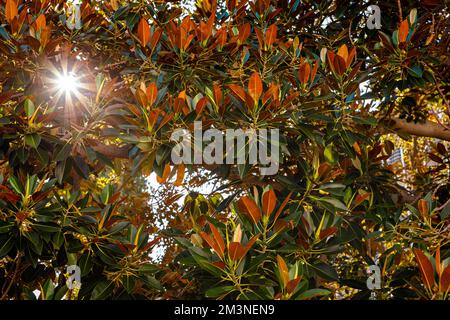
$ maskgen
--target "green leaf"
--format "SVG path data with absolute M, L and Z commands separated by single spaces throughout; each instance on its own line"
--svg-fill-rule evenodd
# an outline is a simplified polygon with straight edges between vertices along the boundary
M 91 295 L 91 299 L 94 300 L 104 300 L 109 297 L 112 292 L 114 287 L 114 283 L 109 281 L 104 280 L 97 283 L 97 284 L 93 290 Z
M 25 143 L 30 146 L 36 149 L 39 145 L 41 141 L 41 136 L 36 133 L 32 133 L 34 134 L 26 134 L 24 137 Z
M 163 288 L 158 280 L 152 276 L 146 274 L 141 277 L 148 286 L 155 289 L 162 292 Z
M 134 290 L 135 284 L 136 282 L 134 276 L 132 276 L 126 275 L 122 277 L 122 283 L 124 287 L 128 294 L 132 294 Z
M 24 195 L 23 194 L 22 187 L 20 183 L 16 177 L 15 176 L 11 176 L 8 181 L 11 185 L 16 193 Z
M 331 294 L 331 292 L 330 291 L 325 289 L 315 288 L 316 289 L 311 289 L 306 291 L 299 295 L 297 299 L 300 300 L 307 300 L 315 297 L 324 296 Z
M 329 164 L 333 164 L 337 163 L 338 157 L 337 153 L 334 150 L 334 146 L 331 144 L 329 144 L 324 150 L 324 156 L 327 162 L 331 163 Z
M 55 293 L 53 300 L 62 300 L 64 296 L 67 292 L 68 290 L 67 285 L 65 285 L 63 286 L 58 288 Z
M 232 292 L 235 288 L 232 286 L 223 286 L 219 287 L 216 287 L 208 289 L 205 293 L 205 296 L 208 298 L 215 298 L 223 295 L 227 293 Z
M 8 222 L 0 221 L 0 234 L 6 233 L 10 231 L 15 224 L 14 222 Z
M 321 263 L 314 264 L 310 264 L 311 268 L 316 272 L 316 274 L 323 278 L 323 279 L 331 281 L 338 281 L 339 279 L 338 275 L 335 269 L 331 266 L 323 262 L 319 262 Z
M 418 65 L 415 66 L 407 69 L 407 72 L 413 76 L 417 78 L 421 78 L 423 74 L 423 69 Z
M 159 271 L 161 269 L 157 266 L 152 264 L 146 264 L 142 266 L 141 266 L 138 271 L 144 273 L 153 274 Z
M 40 231 L 52 233 L 55 232 L 59 232 L 61 228 L 56 224 L 52 223 L 44 224 L 46 223 L 32 223 L 31 226 L 36 229 Z
M 52 300 L 54 295 L 54 291 L 55 287 L 51 279 L 47 279 L 42 288 L 43 292 L 42 291 L 43 299 L 46 300 Z
M 24 109 L 27 116 L 27 117 L 31 117 L 34 113 L 35 112 L 35 108 L 34 104 L 30 99 L 26 99 L 24 103 Z
M 2 239 L 0 242 L 0 258 L 1 258 L 8 254 L 12 247 L 13 247 L 14 243 L 12 236 L 11 238 L 9 238 L 5 241 Z
M 450 202 L 441 210 L 440 215 L 441 219 L 443 220 L 447 218 L 450 213 Z
M 92 260 L 91 253 L 87 251 L 79 258 L 78 265 L 80 268 L 81 272 L 81 276 L 86 276 L 91 270 L 93 266 L 93 262 Z

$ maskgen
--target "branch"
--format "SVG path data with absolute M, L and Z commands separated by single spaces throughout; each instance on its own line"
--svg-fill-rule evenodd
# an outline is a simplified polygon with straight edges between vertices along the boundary
M 450 130 L 447 129 L 435 122 L 426 120 L 424 123 L 420 123 L 408 122 L 405 120 L 396 118 L 386 120 L 383 124 L 389 131 L 394 131 L 398 133 L 405 133 L 417 136 L 437 138 L 443 140 L 450 141 Z

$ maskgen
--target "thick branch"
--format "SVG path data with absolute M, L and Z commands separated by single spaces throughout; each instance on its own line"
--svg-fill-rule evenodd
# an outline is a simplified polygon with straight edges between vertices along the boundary
M 450 130 L 447 129 L 435 122 L 430 121 L 426 120 L 424 123 L 420 123 L 408 122 L 405 120 L 397 118 L 387 120 L 384 124 L 388 130 L 392 130 L 399 133 L 405 133 L 417 136 L 430 137 L 450 141 Z

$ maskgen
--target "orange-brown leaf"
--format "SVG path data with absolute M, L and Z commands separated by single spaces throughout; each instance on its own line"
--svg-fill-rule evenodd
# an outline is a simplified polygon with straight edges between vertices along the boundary
M 347 69 L 351 65 L 356 54 L 356 47 L 353 47 L 350 52 L 347 59 L 346 58 L 346 63 Z
M 213 236 L 218 248 L 219 252 L 218 251 L 219 256 L 223 258 L 224 254 L 225 246 L 224 241 L 219 231 L 213 224 L 209 223 L 210 228 L 212 232 Z
M 289 281 L 286 286 L 286 291 L 287 289 L 288 294 L 290 294 L 294 292 L 298 285 L 301 280 L 302 277 L 300 276 L 294 279 Z
M 260 209 L 259 209 L 254 200 L 247 196 L 243 196 L 238 202 L 239 209 L 249 215 L 254 223 L 257 224 L 259 221 L 261 217 Z
M 289 281 L 289 271 L 287 266 L 284 260 L 281 256 L 277 255 L 276 260 L 277 258 L 277 262 L 278 268 L 282 282 L 283 288 L 285 288 Z
M 406 42 L 407 37 L 409 32 L 408 20 L 406 19 L 402 21 L 399 28 L 398 35 L 399 43 Z
M 446 292 L 450 291 L 450 265 L 447 265 L 447 266 L 442 273 L 440 277 L 440 291 L 445 293 Z
M 363 194 L 358 194 L 355 198 L 353 206 L 356 208 L 359 205 L 364 201 L 370 197 L 370 192 L 367 192 Z
M 239 33 L 238 40 L 240 43 L 241 44 L 245 42 L 249 36 L 251 32 L 251 27 L 249 23 L 247 23 L 239 27 Z
M 255 103 L 256 104 L 260 97 L 262 93 L 263 89 L 262 81 L 258 72 L 255 72 L 251 75 L 248 86 L 248 91 L 250 95 Z
M 165 183 L 171 172 L 171 169 L 170 164 L 167 163 L 165 166 L 162 177 L 157 176 L 157 182 L 161 184 L 164 183 Z
M 343 58 L 345 62 L 346 60 L 347 62 L 348 54 L 348 49 L 346 45 L 344 43 L 338 50 L 337 55 Z
M 337 232 L 337 228 L 333 226 L 332 227 L 324 229 L 325 230 L 320 231 L 319 238 L 321 240 L 336 233 Z
M 213 91 L 214 99 L 216 104 L 219 105 L 221 104 L 222 96 L 222 91 L 220 86 L 216 84 L 214 84 L 213 87 Z
M 213 238 L 209 235 L 202 231 L 201 233 L 200 231 L 200 235 L 208 244 L 221 258 L 223 258 L 223 254 L 221 257 L 221 251 L 218 245 Z
M 244 89 L 240 86 L 236 84 L 229 84 L 228 87 L 235 95 L 236 96 L 240 99 L 245 102 L 245 99 L 246 95 Z
M 6 2 L 5 9 L 5 13 L 6 19 L 8 23 L 11 23 L 15 16 L 16 17 L 18 14 L 18 8 L 17 1 L 15 0 L 7 0 Z
M 361 156 L 362 154 L 359 144 L 355 141 L 352 146 L 354 150 L 357 154 L 357 155 Z
M 141 18 L 141 19 L 138 25 L 138 37 L 140 41 L 142 46 L 145 47 L 148 43 L 150 39 L 150 28 L 148 23 L 145 18 Z
M 274 218 L 274 221 L 276 221 L 284 209 L 284 208 L 290 199 L 292 195 L 293 192 L 290 192 L 286 198 L 284 200 L 277 211 Z
M 183 182 L 185 174 L 185 165 L 182 163 L 181 162 L 178 166 L 177 171 L 177 177 L 175 182 L 174 183 L 175 186 L 181 186 Z
M 157 83 L 152 82 L 146 89 L 146 95 L 148 99 L 148 103 L 151 105 L 153 105 L 156 100 L 158 91 L 156 84 Z
M 441 265 L 440 250 L 440 246 L 438 246 L 437 250 L 436 248 L 435 261 L 436 273 L 437 273 L 440 278 L 441 272 Z
M 334 70 L 335 69 L 337 74 L 339 75 L 343 75 L 345 72 L 347 68 L 346 61 L 345 59 L 338 55 L 336 55 L 333 62 L 334 66 Z
M 36 31 L 39 31 L 46 27 L 46 20 L 45 15 L 41 14 L 35 21 Z
M 274 24 L 271 25 L 271 26 L 267 28 L 265 35 L 265 43 L 267 47 L 271 47 L 274 42 L 276 41 L 277 35 L 277 26 Z
M 302 84 L 306 84 L 308 82 L 310 74 L 310 66 L 308 62 L 305 62 L 301 64 L 298 72 L 299 80 Z
M 196 107 L 196 112 L 197 114 L 201 114 L 204 108 L 208 102 L 208 101 L 207 97 L 203 97 L 197 102 Z
M 236 261 L 240 260 L 245 254 L 246 252 L 244 246 L 243 246 L 238 242 L 230 242 L 228 246 L 228 250 L 229 254 L 231 260 Z
M 153 33 L 151 37 L 150 44 L 152 48 L 155 48 L 158 43 L 163 31 L 162 29 L 158 28 L 153 32 Z
M 313 82 L 315 78 L 318 68 L 319 64 L 319 60 L 318 59 L 314 65 L 312 72 L 311 71 L 310 81 Z
M 274 191 L 272 190 L 274 189 L 269 189 L 263 194 L 262 198 L 262 202 L 263 206 L 262 205 L 263 212 L 265 215 L 266 216 L 270 216 L 275 208 L 276 204 L 276 196 Z
M 434 272 L 433 267 L 431 263 L 422 251 L 418 249 L 414 249 L 414 252 L 421 274 L 424 285 L 430 290 L 433 286 L 435 282 L 434 277 Z
M 422 218 L 426 220 L 429 218 L 428 213 L 428 202 L 424 199 L 420 199 L 418 202 L 418 208 Z

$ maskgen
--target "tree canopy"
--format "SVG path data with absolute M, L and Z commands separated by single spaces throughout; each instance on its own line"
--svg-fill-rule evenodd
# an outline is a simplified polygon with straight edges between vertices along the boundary
M 54 0 L 0 0 L 0 299 L 309 299 L 448 299 L 450 286 L 450 200 L 449 11 L 443 1 L 301 1 L 297 0 L 81 1 L 79 8 L 74 2 Z M 279 166 L 277 173 L 263 176 L 259 163 L 174 163 L 171 154 L 176 143 L 170 136 L 179 129 L 190 133 L 200 121 L 203 132 L 209 129 L 278 130 Z M 367 286 L 367 269 L 372 265 L 380 268 L 381 286 L 375 291 Z M 378 5 L 381 15 L 381 29 L 368 28 L 368 5 Z M 82 286 L 73 288 L 67 284 L 67 266 L 79 266 Z M 233 160 L 247 155 L 245 148 L 232 153 Z M 399 151 L 398 161 L 391 161 Z

